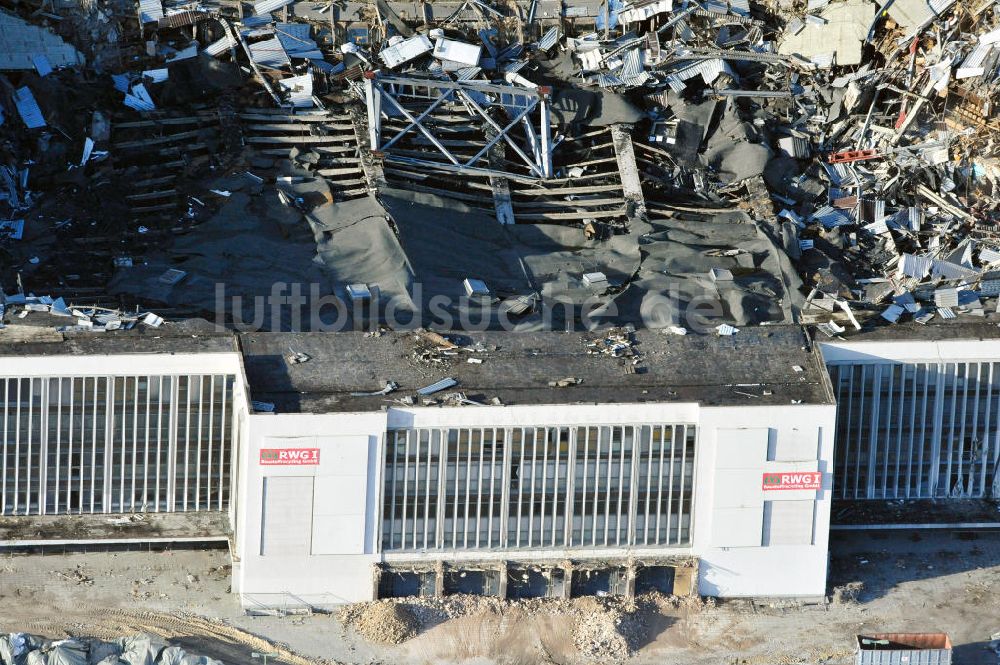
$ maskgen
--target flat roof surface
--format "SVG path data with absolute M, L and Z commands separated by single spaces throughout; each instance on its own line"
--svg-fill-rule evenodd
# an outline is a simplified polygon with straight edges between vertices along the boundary
M 192 541 L 225 539 L 230 532 L 228 513 L 216 511 L 200 512 L 105 514 L 26 516 L 9 516 L 0 521 L 0 545 L 7 546 L 26 544 L 105 542 L 119 542 Z
M 594 351 L 607 348 L 608 332 L 463 333 L 446 335 L 458 348 L 442 351 L 442 346 L 416 332 L 388 332 L 373 336 L 362 333 L 249 333 L 239 336 L 252 399 L 275 404 L 276 412 L 328 412 L 373 411 L 400 404 L 400 400 L 415 398 L 414 406 L 431 406 L 457 403 L 444 397 L 459 391 L 475 403 L 503 405 L 668 402 L 696 402 L 706 405 L 748 405 L 833 404 L 823 365 L 798 326 L 768 326 L 742 329 L 732 337 L 678 335 L 645 329 L 629 335 L 637 361 Z M 455 379 L 458 384 L 431 395 L 429 404 L 416 390 L 447 378 Z M 391 380 L 400 386 L 389 395 L 351 395 L 378 391 Z M 289 359 L 292 353 L 306 353 L 311 359 L 295 365 Z M 549 383 L 572 378 L 580 382 L 560 388 Z
M 166 323 L 159 328 L 137 327 L 131 330 L 120 330 L 104 332 L 58 332 L 52 327 L 37 325 L 9 325 L 0 330 L 0 356 L 63 355 L 116 355 L 120 354 L 223 353 L 236 351 L 236 343 L 233 333 L 215 330 L 207 321 L 193 320 L 176 323 Z M 66 325 L 68 319 L 60 318 L 60 325 Z
M 843 342 L 892 342 L 996 339 L 1000 337 L 1000 324 L 980 321 L 942 321 L 923 325 L 911 321 L 902 324 L 865 328 L 861 331 L 846 331 L 843 336 Z M 828 338 L 821 334 L 814 335 L 817 342 L 835 344 L 840 340 Z

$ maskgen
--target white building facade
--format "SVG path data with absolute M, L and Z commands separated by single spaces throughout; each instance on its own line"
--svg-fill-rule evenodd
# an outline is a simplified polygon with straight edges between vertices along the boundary
M 470 406 L 404 405 L 371 397 L 364 407 L 263 411 L 255 384 L 262 371 L 247 372 L 247 355 L 235 339 L 224 336 L 197 341 L 178 339 L 128 345 L 102 341 L 0 350 L 0 380 L 4 515 L 51 517 L 127 513 L 221 513 L 228 518 L 234 590 L 248 607 L 300 605 L 326 606 L 377 598 L 384 571 L 437 569 L 474 570 L 493 565 L 627 567 L 645 563 L 695 562 L 697 592 L 706 596 L 819 598 L 825 594 L 836 409 L 819 354 L 813 349 L 780 369 L 763 384 L 700 376 L 708 391 L 659 385 L 655 361 L 646 375 L 609 378 L 608 403 L 553 389 L 515 404 Z M 331 376 L 313 351 L 315 372 Z M 795 386 L 805 376 L 814 381 L 809 391 Z M 267 376 L 291 370 L 279 361 Z
M 396 567 L 439 561 L 557 563 L 564 560 L 621 560 L 689 556 L 699 559 L 698 590 L 701 595 L 821 597 L 825 592 L 835 409 L 833 405 L 703 408 L 696 404 L 634 404 L 603 408 L 585 405 L 461 408 L 392 408 L 384 412 L 313 415 L 250 415 L 241 457 L 237 538 L 239 591 L 262 605 L 287 602 L 289 593 L 315 606 L 372 599 L 376 592 L 372 566 L 384 562 Z M 821 489 L 763 489 L 766 473 L 821 474 Z

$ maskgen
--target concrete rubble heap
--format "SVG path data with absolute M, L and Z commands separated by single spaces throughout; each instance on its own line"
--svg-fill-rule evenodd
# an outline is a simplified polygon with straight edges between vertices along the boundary
M 449 310 L 456 317 L 475 313 L 495 328 L 503 317 L 537 328 L 542 307 L 568 303 L 564 324 L 589 307 L 604 322 L 685 330 L 674 315 L 647 316 L 655 297 L 673 292 L 676 310 L 705 296 L 720 304 L 725 333 L 760 323 L 811 323 L 830 336 L 869 326 L 970 317 L 996 319 L 1000 277 L 1000 3 L 908 0 L 580 0 L 473 0 L 421 3 L 392 0 L 319 4 L 289 0 L 94 0 L 83 3 L 20 3 L 0 14 L 0 161 L 0 295 L 3 322 L 46 313 L 43 325 L 79 330 L 110 330 L 212 313 L 219 282 L 239 296 L 266 295 L 275 281 L 321 286 L 309 299 L 330 294 L 370 307 L 351 324 L 381 322 L 387 299 L 420 313 L 435 294 L 467 299 Z M 262 323 L 274 329 L 295 325 L 283 318 Z

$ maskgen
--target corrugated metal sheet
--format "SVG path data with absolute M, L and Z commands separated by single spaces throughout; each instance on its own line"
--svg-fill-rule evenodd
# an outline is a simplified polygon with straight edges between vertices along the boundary
M 653 77 L 648 71 L 640 71 L 638 74 L 626 77 L 620 77 L 623 85 L 630 87 L 638 87 L 643 85 Z
M 965 279 L 974 277 L 978 272 L 948 261 L 938 260 L 934 260 L 932 266 L 932 274 L 937 277 L 942 277 L 946 279 Z
M 203 51 L 205 53 L 211 56 L 217 56 L 230 50 L 235 44 L 234 40 L 227 34 L 220 39 L 208 45 Z
M 731 13 L 741 17 L 748 18 L 750 17 L 750 8 L 748 0 L 730 0 L 730 9 Z
M 323 56 L 316 42 L 310 37 L 311 25 L 302 23 L 277 23 L 274 28 L 278 38 L 286 52 L 291 58 L 309 58 L 315 60 L 321 60 Z
M 985 71 L 983 66 L 987 58 L 994 47 L 990 44 L 980 43 L 968 55 L 957 70 L 955 75 L 956 79 L 964 79 L 983 75 Z
M 905 276 L 918 279 L 922 279 L 930 273 L 933 261 L 932 257 L 926 256 L 921 256 L 905 253 L 900 256 L 897 268 L 897 273 L 901 276 Z
M 672 74 L 666 77 L 666 81 L 669 86 L 674 92 L 679 93 L 683 93 L 686 88 L 686 84 L 684 80 Z
M 288 66 L 292 63 L 279 40 L 276 36 L 271 39 L 249 44 L 252 59 L 255 63 L 269 67 L 278 68 Z
M 950 9 L 955 4 L 956 0 L 930 0 L 929 5 L 931 9 L 935 14 L 939 15 Z
M 856 665 L 951 665 L 952 646 L 947 635 L 942 633 L 926 633 L 924 634 L 878 634 L 857 636 L 859 646 L 856 658 Z
M 139 0 L 139 14 L 140 22 L 145 24 L 157 22 L 164 17 L 163 5 L 161 0 Z
M 273 22 L 273 18 L 268 14 L 260 16 L 245 16 L 239 23 L 245 28 L 254 28 L 268 25 Z
M 632 22 L 645 20 L 659 14 L 669 12 L 673 10 L 673 0 L 654 0 L 651 2 L 644 2 L 634 3 L 627 6 L 620 10 L 618 16 L 620 21 L 625 22 Z
M 482 70 L 480 67 L 466 67 L 455 71 L 456 81 L 469 81 L 474 79 L 479 75 Z
M 0 237 L 7 237 L 18 240 L 22 240 L 25 220 L 20 219 L 18 220 L 0 220 Z
M 979 258 L 982 263 L 993 263 L 1000 262 L 1000 251 L 995 250 L 987 247 L 980 248 Z
M 166 68 L 160 68 L 158 69 L 146 70 L 142 72 L 143 77 L 151 78 L 153 83 L 160 83 L 168 80 L 169 74 L 169 70 Z
M 309 49 L 315 47 L 315 43 L 311 36 L 311 25 L 303 23 L 276 23 L 274 27 L 276 33 L 284 48 L 288 51 L 304 47 L 298 45 L 307 45 Z
M 32 61 L 37 72 L 40 77 L 43 77 L 54 71 L 47 57 L 44 54 L 32 55 Z
M 254 13 L 259 16 L 269 14 L 287 5 L 292 4 L 293 0 L 259 0 L 254 3 Z
M 112 74 L 113 85 L 116 91 L 128 94 L 131 77 L 127 74 Z
M 824 206 L 813 213 L 812 218 L 822 223 L 825 228 L 833 228 L 839 226 L 854 224 L 854 220 L 845 211 L 829 206 Z
M 778 142 L 779 148 L 788 156 L 797 159 L 807 159 L 811 154 L 809 142 L 801 137 L 791 136 L 781 138 Z
M 22 120 L 28 128 L 38 128 L 43 127 L 47 124 L 42 112 L 35 99 L 31 90 L 26 85 L 14 91 L 14 101 L 19 114 Z
M 456 380 L 452 378 L 446 378 L 417 390 L 417 393 L 424 396 L 433 394 L 440 391 L 458 384 Z
M 546 51 L 554 47 L 559 39 L 560 33 L 558 26 L 551 27 L 538 41 L 537 44 L 539 50 Z
M 696 62 L 684 68 L 683 73 L 677 72 L 678 76 L 685 80 L 689 79 L 695 76 L 700 75 L 706 84 L 710 85 L 715 82 L 719 75 L 724 72 L 732 74 L 731 70 L 728 65 L 724 60 L 716 58 L 717 59 L 704 60 Z
M 144 85 L 140 83 L 132 87 L 131 92 L 126 94 L 124 101 L 125 105 L 139 111 L 151 111 L 156 109 L 155 104 L 149 94 Z
M 641 54 L 639 49 L 632 49 L 624 55 L 622 64 L 616 73 L 620 78 L 624 79 L 634 77 L 640 74 L 643 70 Z
M 609 88 L 622 85 L 622 81 L 616 76 L 608 74 L 598 74 L 596 77 L 596 81 L 601 88 Z
M 181 11 L 163 17 L 158 20 L 158 28 L 176 28 L 194 24 L 203 20 L 207 20 L 212 17 L 208 13 L 199 11 Z

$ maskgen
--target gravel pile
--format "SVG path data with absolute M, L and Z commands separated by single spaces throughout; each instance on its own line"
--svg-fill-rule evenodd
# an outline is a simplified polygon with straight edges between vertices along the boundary
M 575 625 L 573 634 L 574 644 L 584 658 L 597 662 L 621 662 L 630 657 L 632 650 L 628 641 L 620 629 L 624 620 L 622 614 L 616 610 L 584 614 Z
M 376 602 L 347 606 L 338 613 L 338 618 L 344 625 L 352 628 L 370 642 L 389 644 L 400 644 L 416 635 L 420 624 L 407 606 L 389 601 Z

